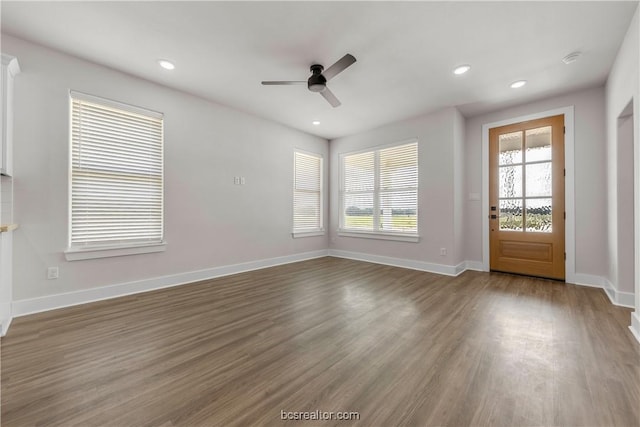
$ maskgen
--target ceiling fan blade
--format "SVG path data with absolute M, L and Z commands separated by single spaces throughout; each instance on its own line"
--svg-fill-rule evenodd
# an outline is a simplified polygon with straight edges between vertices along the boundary
M 321 92 L 319 92 L 334 108 L 339 106 L 342 104 L 341 103 L 336 97 L 329 89 L 330 88 L 326 88 Z
M 351 65 L 356 62 L 356 58 L 350 54 L 346 54 L 346 55 L 325 70 L 322 74 L 326 79 L 327 81 L 331 79 Z
M 290 85 L 307 84 L 307 81 L 261 81 L 262 85 Z

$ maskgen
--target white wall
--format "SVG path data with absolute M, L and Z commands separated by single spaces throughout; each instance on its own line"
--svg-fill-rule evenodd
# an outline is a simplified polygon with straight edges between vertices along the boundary
M 0 225 L 8 226 L 13 224 L 13 148 L 13 101 L 14 97 L 13 84 L 15 78 L 19 73 L 19 62 L 13 57 L 3 54 L 0 75 L 0 132 L 0 168 L 5 175 L 0 175 Z M 12 302 L 13 298 L 12 275 L 12 265 L 13 231 L 9 230 L 0 234 L 0 336 L 4 336 L 7 332 L 12 319 Z
M 635 286 L 631 286 L 624 278 L 626 273 L 620 271 L 629 260 L 625 259 L 626 255 L 620 248 L 625 242 L 618 239 L 619 228 L 623 225 L 618 223 L 619 215 L 619 209 L 625 209 L 625 204 L 618 201 L 619 174 L 617 169 L 628 167 L 628 163 L 619 163 L 618 148 L 619 142 L 625 140 L 624 135 L 618 135 L 619 127 L 618 119 L 631 100 L 633 104 L 634 142 L 635 160 L 634 165 L 636 181 L 635 190 L 635 217 L 636 265 L 640 265 L 640 221 L 638 213 L 640 212 L 639 172 L 640 166 L 640 59 L 640 8 L 637 8 L 624 40 L 617 55 L 606 84 L 606 111 L 608 186 L 608 232 L 607 257 L 609 265 L 608 278 L 614 286 L 620 286 L 622 291 L 635 293 L 635 312 L 632 318 L 632 327 L 640 341 L 640 319 L 638 315 L 640 311 L 640 275 L 636 268 Z M 624 126 L 620 129 L 624 131 Z
M 618 290 L 622 292 L 634 292 L 634 286 L 635 263 L 634 248 L 634 204 L 634 187 L 633 124 L 633 116 L 627 116 L 618 120 L 616 133 L 617 137 L 616 145 L 617 153 L 616 175 L 617 181 L 617 219 L 615 223 L 617 230 L 617 276 L 614 282 Z
M 635 283 L 634 294 L 635 298 L 634 311 L 631 316 L 631 322 L 630 329 L 640 343 L 640 122 L 640 109 L 638 108 L 640 104 L 640 93 L 636 93 L 639 95 L 635 97 L 634 124 L 634 183 L 635 181 L 634 190 L 635 234 Z M 635 18 L 631 25 L 636 25 L 638 34 L 640 35 L 640 5 L 636 12 Z M 636 51 L 639 59 L 640 57 L 640 41 L 636 43 Z M 640 70 L 637 76 L 638 92 L 640 92 Z
M 0 233 L 0 336 L 4 336 L 8 329 L 12 319 L 12 302 L 13 296 L 11 268 L 12 258 L 12 248 L 13 232 Z
M 455 123 L 460 128 L 461 114 L 454 108 L 448 108 L 437 112 L 385 126 L 366 132 L 330 141 L 330 161 L 332 165 L 330 174 L 331 234 L 330 250 L 344 251 L 423 262 L 439 265 L 454 266 L 456 261 L 454 229 L 455 220 L 454 203 L 454 136 Z M 419 146 L 419 176 L 418 225 L 420 241 L 415 243 L 338 236 L 337 229 L 339 222 L 339 158 L 340 154 L 405 140 L 417 137 Z M 440 256 L 440 248 L 447 248 L 447 256 Z
M 8 232 L 4 233 L 0 233 L 0 337 L 5 334 L 11 321 L 11 312 L 12 290 L 11 282 L 12 244 L 13 232 Z M 0 178 L 0 225 L 12 223 L 12 178 L 7 176 L 2 175 Z
M 14 234 L 14 300 L 23 300 L 90 289 L 252 261 L 327 250 L 328 236 L 295 239 L 291 238 L 292 216 L 293 151 L 297 147 L 328 157 L 328 141 L 232 109 L 14 38 L 2 35 L 2 50 L 19 58 L 22 71 L 15 84 L 14 215 L 20 227 Z M 159 111 L 165 113 L 165 236 L 168 244 L 166 252 L 150 254 L 67 262 L 62 253 L 67 248 L 69 121 L 68 89 L 80 91 Z M 60 276 L 58 280 L 46 280 L 47 266 L 60 266 Z M 246 176 L 246 186 L 233 185 L 233 176 Z
M 466 123 L 465 119 L 459 111 L 455 108 L 454 113 L 453 146 L 453 169 L 454 191 L 454 222 L 453 226 L 454 238 L 454 264 L 459 264 L 466 260 L 465 233 L 465 218 L 466 214 L 465 207 L 466 182 L 465 177 L 466 173 L 465 164 L 465 127 Z
M 482 261 L 482 223 L 481 200 L 470 200 L 469 194 L 482 193 L 482 125 L 574 105 L 575 147 L 575 194 L 576 274 L 604 277 L 607 271 L 606 254 L 606 200 L 605 141 L 605 106 L 604 87 L 598 87 L 571 93 L 467 119 L 466 126 L 465 168 L 466 172 L 466 204 L 465 233 L 466 259 L 472 261 Z
M 618 169 L 625 166 L 619 163 L 618 148 L 618 119 L 627 105 L 635 98 L 634 109 L 637 113 L 638 86 L 637 82 L 638 70 L 638 52 L 637 48 L 638 40 L 638 11 L 631 24 L 619 51 L 607 81 L 606 90 L 607 159 L 608 173 L 608 254 L 609 266 L 608 277 L 611 282 L 615 284 L 619 282 L 620 271 L 619 258 L 625 256 L 620 250 L 620 243 L 618 238 L 619 220 L 618 209 L 624 206 L 619 206 L 618 193 Z

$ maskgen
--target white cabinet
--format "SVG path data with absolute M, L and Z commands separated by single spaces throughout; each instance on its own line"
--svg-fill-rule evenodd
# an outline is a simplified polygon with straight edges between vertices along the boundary
M 0 152 L 0 174 L 5 175 L 12 176 L 13 172 L 12 162 L 13 136 L 13 82 L 14 78 L 20 71 L 17 59 L 13 56 L 2 54 L 0 94 L 1 101 L 0 122 L 1 136 L 2 138 Z

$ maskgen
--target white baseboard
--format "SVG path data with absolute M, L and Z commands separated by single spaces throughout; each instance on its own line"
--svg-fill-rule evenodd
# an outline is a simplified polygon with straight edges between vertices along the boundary
M 635 301 L 635 297 L 634 293 L 616 291 L 616 301 L 617 301 L 616 305 L 618 305 L 629 308 L 634 308 Z
M 456 276 L 468 270 L 479 271 L 485 271 L 484 266 L 482 262 L 472 261 L 467 260 L 462 262 L 455 266 Z
M 4 337 L 7 333 L 13 319 L 14 318 L 10 317 L 2 321 L 0 332 L 0 337 Z
M 0 304 L 0 337 L 5 336 L 13 319 L 12 312 L 12 304 L 9 302 Z
M 629 328 L 636 339 L 640 344 L 640 314 L 637 310 L 632 313 L 631 314 L 631 324 Z
M 634 302 L 635 297 L 633 293 L 623 292 L 618 290 L 617 288 L 612 282 L 605 278 L 603 278 L 605 285 L 605 291 L 613 304 L 616 305 L 629 308 L 634 308 Z
M 457 276 L 463 273 L 467 269 L 466 265 L 466 261 L 464 261 L 454 266 L 455 276 Z
M 90 289 L 29 299 L 17 300 L 13 302 L 13 316 L 17 317 L 40 312 L 87 303 L 176 286 L 214 278 L 285 264 L 327 256 L 327 249 L 309 252 L 224 266 L 160 277 Z
M 572 279 L 567 278 L 567 283 L 570 283 L 583 286 L 595 287 L 605 289 L 606 285 L 604 278 L 600 276 L 576 273 Z
M 177 286 L 214 278 L 285 264 L 327 256 L 351 259 L 451 276 L 456 276 L 467 270 L 484 271 L 483 263 L 478 261 L 466 261 L 454 266 L 340 250 L 328 249 L 278 257 L 166 276 L 66 293 L 13 301 L 9 308 L 7 320 L 1 319 L 0 333 L 4 336 L 9 328 L 12 318 L 45 311 L 108 299 L 170 287 Z M 634 294 L 617 290 L 609 280 L 599 276 L 575 273 L 572 284 L 602 288 L 614 305 L 634 308 Z M 632 324 L 630 328 L 636 337 L 640 336 L 640 320 L 636 311 L 632 316 Z
M 457 266 L 445 265 L 425 262 L 421 261 L 405 259 L 347 251 L 342 250 L 330 249 L 329 256 L 356 260 L 411 269 L 450 276 L 456 276 L 464 270 L 464 262 Z
M 485 269 L 482 261 L 470 261 L 468 260 L 464 262 L 465 266 L 465 270 L 481 271 L 485 271 Z
M 618 291 L 611 281 L 604 277 L 592 275 L 576 273 L 573 277 L 573 280 L 569 283 L 573 283 L 577 285 L 595 287 L 603 289 L 610 300 L 612 304 L 629 308 L 634 308 L 634 294 L 632 293 Z

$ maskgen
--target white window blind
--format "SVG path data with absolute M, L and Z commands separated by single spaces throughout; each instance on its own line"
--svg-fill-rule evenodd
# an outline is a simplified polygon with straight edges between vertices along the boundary
M 294 183 L 293 206 L 293 230 L 294 234 L 307 232 L 322 231 L 323 226 L 322 221 L 322 157 L 320 156 L 296 151 L 294 154 Z
M 341 175 L 341 230 L 354 231 L 409 234 L 417 234 L 418 172 L 418 146 L 417 141 L 371 151 L 342 155 Z
M 163 114 L 71 91 L 71 157 L 70 248 L 121 247 L 162 242 L 163 236 Z

